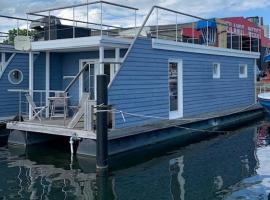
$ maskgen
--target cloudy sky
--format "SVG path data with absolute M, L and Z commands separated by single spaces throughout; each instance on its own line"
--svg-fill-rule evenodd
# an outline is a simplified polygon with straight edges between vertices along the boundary
M 131 6 L 137 7 L 141 10 L 139 11 L 138 24 L 141 23 L 144 16 L 150 9 L 152 5 L 158 5 L 174 9 L 183 12 L 207 18 L 216 17 L 239 16 L 263 16 L 266 24 L 270 24 L 270 0 L 109 0 L 112 2 L 119 3 Z M 57 6 L 60 6 L 86 2 L 88 0 L 0 0 L 0 14 L 4 15 L 26 17 L 25 12 L 30 11 L 44 9 Z M 14 26 L 17 22 L 0 18 L 1 25 L 0 27 L 0 31 L 8 30 L 10 26 Z M 72 10 L 64 10 L 57 13 L 52 13 L 55 15 L 65 17 L 72 17 Z M 76 19 L 83 20 L 86 15 L 86 11 L 76 10 Z M 94 9 L 90 13 L 92 21 L 98 20 L 98 9 L 92 8 Z M 123 16 L 117 20 L 128 21 L 128 16 L 122 12 L 116 11 Z M 113 9 L 107 8 L 112 16 L 117 12 L 113 12 Z M 135 19 L 131 16 L 134 14 L 130 13 L 129 21 Z M 23 22 L 19 22 L 19 26 L 24 26 Z

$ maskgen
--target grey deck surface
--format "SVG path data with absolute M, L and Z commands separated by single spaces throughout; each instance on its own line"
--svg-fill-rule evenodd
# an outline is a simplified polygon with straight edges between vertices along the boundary
M 34 119 L 36 120 L 28 120 L 21 122 L 11 122 L 7 124 L 7 128 L 9 129 L 25 131 L 42 133 L 54 135 L 58 135 L 72 137 L 76 136 L 77 137 L 82 138 L 86 138 L 95 139 L 96 137 L 95 132 L 83 130 L 83 123 L 79 123 L 75 128 L 67 128 L 68 123 L 70 122 L 71 118 L 65 120 L 64 122 L 63 118 L 54 118 L 52 119 L 44 119 L 41 121 Z
M 134 127 L 123 128 L 119 129 L 110 130 L 108 134 L 110 140 L 117 139 L 139 134 L 166 129 L 171 127 L 180 126 L 185 126 L 191 123 L 198 122 L 209 119 L 214 119 L 214 118 L 227 116 L 239 113 L 242 113 L 254 111 L 258 111 L 264 109 L 260 106 L 256 105 L 245 109 L 241 108 L 224 111 L 214 114 L 210 113 L 206 115 L 196 116 L 192 117 L 173 120 L 161 120 L 154 123 L 142 125 Z M 53 118 L 52 120 L 48 119 L 45 119 L 40 122 L 39 120 L 35 120 L 20 122 L 12 122 L 8 123 L 8 128 L 17 130 L 37 132 L 51 134 L 55 135 L 72 136 L 75 134 L 79 137 L 84 138 L 96 139 L 96 134 L 92 131 L 87 131 L 83 130 L 83 122 L 79 124 L 74 128 L 66 128 L 71 119 L 67 119 L 65 123 L 62 118 Z
M 251 111 L 262 110 L 264 109 L 259 105 L 255 105 L 251 107 L 246 109 L 240 109 L 242 108 L 228 110 L 221 112 L 213 114 L 211 113 L 205 115 L 197 116 L 186 118 L 171 120 L 161 120 L 157 122 L 149 124 L 134 127 L 117 129 L 113 130 L 109 132 L 109 139 L 116 139 L 144 133 L 149 132 L 165 129 L 176 126 L 184 126 L 190 123 L 202 121 L 207 119 L 211 119 L 213 118 L 226 116 L 234 114 L 247 112 Z
M 51 119 L 42 119 L 42 121 L 37 120 L 39 119 L 31 120 L 26 120 L 23 122 L 29 123 L 38 124 L 54 126 L 66 127 L 69 123 L 71 120 L 71 118 L 67 118 L 64 122 L 64 119 L 62 118 L 53 118 Z M 79 123 L 77 127 L 76 125 L 76 129 L 83 129 L 83 123 Z

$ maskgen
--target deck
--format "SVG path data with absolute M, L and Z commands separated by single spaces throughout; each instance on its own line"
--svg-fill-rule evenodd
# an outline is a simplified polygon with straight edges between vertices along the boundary
M 206 115 L 187 118 L 178 119 L 174 120 L 161 120 L 161 121 L 143 125 L 134 127 L 124 128 L 109 130 L 108 136 L 110 140 L 118 139 L 133 136 L 151 132 L 158 131 L 178 126 L 183 127 L 187 127 L 192 124 L 201 123 L 205 121 L 220 119 L 225 117 L 229 118 L 231 115 L 244 114 L 246 112 L 250 114 L 262 111 L 262 106 L 256 105 L 249 108 L 240 110 L 236 109 L 220 112 L 217 114 L 210 114 Z M 94 131 L 83 130 L 83 122 L 81 122 L 74 128 L 67 128 L 67 124 L 72 120 L 69 117 L 64 123 L 63 119 L 56 119 L 49 120 L 51 119 L 45 119 L 41 121 L 36 120 L 20 122 L 7 122 L 7 129 L 19 130 L 21 131 L 41 133 L 62 136 L 83 138 L 84 139 L 96 139 L 96 135 Z
M 254 112 L 256 114 L 257 111 L 261 111 L 264 109 L 259 105 L 255 105 L 244 109 L 231 109 L 226 111 L 222 111 L 218 113 L 212 114 L 214 113 L 210 113 L 205 115 L 196 116 L 188 118 L 177 119 L 173 120 L 163 120 L 156 123 L 153 123 L 135 127 L 112 130 L 109 134 L 109 139 L 114 140 L 112 139 L 117 139 L 136 135 L 141 134 L 157 131 L 175 127 L 177 126 L 184 127 L 188 127 L 189 125 L 197 122 L 198 123 L 205 121 L 207 121 L 213 119 L 219 119 L 224 117 L 228 117 L 232 115 L 244 113 L 250 113 Z
M 33 132 L 48 134 L 62 136 L 74 137 L 92 139 L 96 139 L 96 135 L 93 131 L 89 131 L 83 130 L 83 126 L 79 123 L 75 128 L 68 128 L 67 126 L 71 119 L 69 118 L 65 121 L 62 119 L 57 118 L 52 120 L 48 119 L 43 119 L 41 122 L 37 120 L 31 120 L 20 122 L 11 122 L 7 123 L 7 129 L 20 130 L 20 131 Z

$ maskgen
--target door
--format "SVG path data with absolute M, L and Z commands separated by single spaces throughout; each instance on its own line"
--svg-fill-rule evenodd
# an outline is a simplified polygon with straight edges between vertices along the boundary
M 90 95 L 90 100 L 95 100 L 96 98 L 96 83 L 97 65 L 93 62 L 82 62 L 81 67 L 81 69 L 84 68 L 84 70 L 82 73 L 82 75 L 80 81 L 80 97 L 81 97 L 83 93 L 89 93 Z
M 170 107 L 169 114 L 169 118 L 171 119 L 175 119 L 183 117 L 183 86 L 182 67 L 182 60 L 169 60 L 169 103 Z

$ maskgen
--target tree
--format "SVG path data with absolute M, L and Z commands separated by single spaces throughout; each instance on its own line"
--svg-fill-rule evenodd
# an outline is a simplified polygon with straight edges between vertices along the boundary
M 4 44 L 8 44 L 12 45 L 14 44 L 14 40 L 17 35 L 23 36 L 27 36 L 27 29 L 14 29 L 16 28 L 9 30 L 8 33 L 8 39 L 4 40 L 3 42 Z M 28 36 L 33 37 L 35 37 L 37 35 L 37 31 L 33 30 L 29 30 L 28 32 Z

